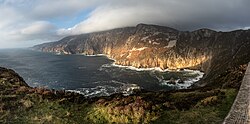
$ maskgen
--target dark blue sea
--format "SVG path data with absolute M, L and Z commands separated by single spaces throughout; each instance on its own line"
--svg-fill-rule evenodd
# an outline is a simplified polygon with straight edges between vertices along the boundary
M 119 93 L 121 92 L 126 94 L 131 92 L 134 89 L 142 88 L 148 90 L 166 90 L 182 88 L 186 88 L 196 81 L 202 77 L 202 73 L 198 71 L 184 70 L 186 71 L 167 71 L 134 69 L 130 67 L 124 67 L 114 66 L 113 61 L 104 56 L 95 56 L 73 55 L 58 55 L 51 53 L 47 53 L 35 51 L 27 49 L 0 49 L 0 66 L 13 69 L 32 87 L 44 87 L 52 89 L 62 89 L 77 92 L 87 96 L 92 96 L 109 95 L 113 93 Z M 170 80 L 178 82 L 175 84 L 170 84 L 168 83 Z M 179 84 L 180 79 L 185 83 Z

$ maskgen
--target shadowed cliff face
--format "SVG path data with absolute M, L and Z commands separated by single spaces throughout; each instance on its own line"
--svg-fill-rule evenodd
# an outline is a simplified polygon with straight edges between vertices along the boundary
M 250 43 L 250 30 L 240 30 L 229 32 L 218 32 L 207 29 L 202 29 L 191 32 L 185 32 L 166 27 L 151 25 L 140 24 L 134 27 L 123 28 L 100 32 L 79 35 L 66 37 L 59 41 L 38 45 L 33 47 L 34 49 L 46 52 L 53 52 L 65 54 L 85 54 L 89 55 L 98 54 L 105 54 L 109 57 L 115 60 L 116 64 L 131 66 L 142 68 L 159 67 L 163 69 L 176 69 L 181 68 L 198 69 L 204 71 L 206 74 L 203 81 L 207 82 L 224 72 L 229 67 L 245 64 L 250 60 Z

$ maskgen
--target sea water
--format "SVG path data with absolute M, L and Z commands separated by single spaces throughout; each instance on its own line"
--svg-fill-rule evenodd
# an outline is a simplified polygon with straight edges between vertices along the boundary
M 29 50 L 30 49 L 0 49 L 0 66 L 13 69 L 32 87 L 43 87 L 53 89 L 62 89 L 73 92 L 77 92 L 86 96 L 92 97 L 93 96 L 106 96 L 115 93 L 119 93 L 130 94 L 135 89 L 143 89 L 155 91 L 164 90 L 179 89 L 183 89 L 187 88 L 204 76 L 202 72 L 195 70 L 180 70 L 174 71 L 166 70 L 162 70 L 158 68 L 140 69 L 128 66 L 115 65 L 113 60 L 110 59 L 105 56 L 95 56 L 73 55 L 58 55 L 51 53 L 47 53 Z M 174 80 L 175 84 L 172 84 Z

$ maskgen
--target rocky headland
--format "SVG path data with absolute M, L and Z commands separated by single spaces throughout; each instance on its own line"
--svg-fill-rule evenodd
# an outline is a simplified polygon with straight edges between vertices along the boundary
M 76 93 L 50 89 L 30 87 L 25 82 L 17 73 L 10 69 L 0 68 L 0 123 L 202 123 L 206 124 L 215 123 L 222 123 L 230 109 L 236 96 L 246 69 L 247 64 L 250 60 L 249 56 L 250 52 L 250 30 L 240 30 L 228 32 L 219 32 L 208 29 L 202 29 L 190 32 L 177 30 L 172 28 L 153 25 L 140 24 L 134 27 L 123 28 L 100 32 L 65 37 L 60 41 L 42 44 L 33 47 L 33 49 L 45 52 L 53 52 L 63 54 L 82 54 L 87 55 L 104 54 L 115 60 L 116 64 L 132 66 L 142 68 L 159 67 L 163 69 L 179 69 L 184 68 L 193 69 L 197 69 L 205 72 L 205 77 L 190 89 L 186 89 L 170 91 L 151 91 L 139 90 L 128 96 L 120 94 L 115 94 L 108 96 L 87 98 L 84 96 Z
M 201 29 L 190 32 L 191 31 L 179 31 L 173 28 L 154 25 L 140 24 L 135 27 L 130 27 L 122 28 L 99 32 L 69 36 L 58 41 L 34 46 L 33 49 L 48 52 L 52 52 L 62 54 L 79 54 L 90 55 L 105 54 L 110 58 L 115 60 L 115 63 L 119 65 L 131 66 L 139 68 L 146 68 L 159 67 L 162 69 L 180 69 L 184 68 L 191 69 L 196 69 L 205 72 L 204 78 L 194 85 L 196 86 L 215 85 L 220 84 L 217 78 L 231 68 L 236 68 L 240 65 L 247 64 L 250 60 L 249 56 L 250 52 L 250 30 L 239 30 L 227 32 L 220 32 L 208 29 Z

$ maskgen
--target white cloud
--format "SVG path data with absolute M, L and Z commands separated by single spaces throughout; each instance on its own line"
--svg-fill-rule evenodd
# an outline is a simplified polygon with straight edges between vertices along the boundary
M 42 34 L 46 34 L 51 33 L 51 31 L 55 29 L 55 26 L 48 22 L 44 21 L 37 21 L 39 22 L 35 22 L 30 25 L 29 25 L 23 29 L 21 30 L 21 34 L 27 35 Z
M 58 37 L 55 33 L 56 28 L 53 25 L 48 22 L 44 21 L 37 21 L 39 22 L 34 22 L 30 24 L 23 25 L 15 29 L 16 28 L 11 28 L 7 30 L 3 31 L 0 31 L 0 37 L 2 37 L 2 39 L 0 41 L 1 46 L 0 47 L 25 47 L 37 44 L 42 42 L 54 40 L 56 40 L 61 37 L 59 35 Z
M 92 1 L 86 0 L 39 0 L 35 2 L 31 12 L 30 11 L 30 16 L 34 17 L 33 18 L 43 19 L 54 18 L 63 17 L 67 16 L 70 17 L 77 16 L 75 15 L 83 10 L 85 10 L 97 5 L 99 1 L 100 0 L 90 0 Z
M 89 18 L 71 28 L 67 29 L 61 29 L 57 32 L 60 34 L 73 34 L 86 33 L 90 32 L 99 31 L 116 28 L 118 27 L 135 26 L 136 24 L 143 23 L 152 23 L 159 22 L 163 17 L 161 14 L 161 10 L 157 9 L 153 9 L 153 7 L 148 6 L 126 7 L 121 6 L 117 7 L 104 6 L 98 8 L 89 15 Z
M 5 47 L 14 47 L 29 46 L 43 42 L 57 40 L 63 37 L 56 34 L 57 27 L 48 20 L 54 19 L 60 21 L 60 19 L 66 19 L 70 20 L 70 19 L 75 17 L 79 13 L 87 9 L 91 8 L 93 4 L 96 0 L 91 1 L 81 0 L 34 0 L 0 0 L 0 38 L 1 36 L 0 43 L 0 48 Z
M 4 29 L 10 27 L 8 26 L 12 25 L 16 23 L 16 20 L 21 20 L 22 18 L 22 16 L 12 8 L 3 6 L 0 5 L 1 10 L 0 13 L 0 29 Z
M 54 41 L 67 35 L 99 31 L 121 27 L 134 26 L 140 23 L 146 23 L 163 25 L 173 27 L 182 30 L 192 30 L 203 27 L 221 30 L 230 30 L 242 28 L 250 26 L 250 14 L 247 13 L 250 11 L 250 0 L 178 0 L 99 0 L 93 0 L 89 1 L 85 0 L 20 0 L 0 0 L 0 47 L 7 47 L 28 46 L 47 41 Z M 63 22 L 66 20 L 71 20 L 77 16 L 82 12 L 88 10 L 86 11 L 93 10 L 87 17 L 87 19 L 82 20 L 70 28 L 64 28 L 58 29 L 54 24 L 61 20 Z M 52 24 L 51 20 L 56 20 Z
M 119 27 L 134 26 L 139 23 L 144 23 L 157 24 L 161 25 L 170 26 L 182 30 L 192 30 L 205 27 L 214 29 L 219 30 L 231 30 L 245 27 L 245 25 L 250 25 L 250 16 L 248 13 L 250 10 L 247 0 L 237 0 L 239 1 L 231 0 L 212 0 L 208 1 L 198 0 L 188 0 L 184 1 L 180 0 L 139 0 L 135 1 L 131 0 L 123 1 L 106 0 L 106 4 L 98 6 L 89 16 L 87 19 L 77 24 L 71 28 L 65 29 L 59 29 L 57 34 L 75 34 L 86 33 L 96 31 L 100 31 Z

